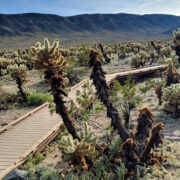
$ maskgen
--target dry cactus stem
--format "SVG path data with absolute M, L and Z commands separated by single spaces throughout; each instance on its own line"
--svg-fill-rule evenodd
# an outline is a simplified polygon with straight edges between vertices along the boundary
M 70 134 L 75 138 L 80 139 L 77 134 L 75 129 L 74 124 L 70 117 L 69 117 L 67 108 L 65 105 L 64 97 L 62 96 L 67 96 L 66 92 L 64 90 L 65 84 L 64 86 L 63 70 L 66 66 L 67 62 L 61 54 L 58 49 L 59 45 L 59 41 L 57 40 L 56 39 L 51 47 L 48 39 L 44 38 L 44 44 L 42 47 L 40 42 L 36 43 L 36 45 L 32 46 L 31 50 L 33 55 L 32 61 L 36 69 L 43 71 L 45 75 L 44 77 L 47 82 L 51 85 L 52 93 L 54 97 L 54 101 L 56 105 L 56 113 L 57 113 L 62 116 L 63 121 Z
M 112 119 L 111 124 L 114 128 L 115 129 L 117 129 L 123 142 L 130 137 L 130 136 L 126 130 L 123 126 L 117 110 L 110 101 L 109 98 L 109 89 L 106 82 L 105 77 L 105 73 L 103 70 L 101 65 L 102 65 L 101 61 L 97 57 L 99 53 L 92 49 L 89 56 L 90 58 L 88 63 L 90 67 L 93 67 L 93 70 L 91 74 L 90 79 L 93 79 L 93 83 L 101 100 L 107 108 L 107 116 Z
M 110 63 L 111 61 L 111 59 L 106 56 L 108 55 L 104 52 L 103 45 L 101 44 L 99 44 L 99 49 L 100 47 L 101 53 L 102 53 L 104 58 L 107 63 Z
M 137 130 L 136 131 L 135 138 L 138 143 L 142 143 L 145 142 L 147 137 L 149 137 L 149 133 L 152 127 L 153 122 L 154 123 L 152 111 L 148 106 L 144 106 L 141 108 L 139 108 L 139 116 L 137 120 L 138 122 Z
M 161 47 L 157 45 L 157 47 L 153 41 L 151 41 L 151 43 L 153 47 L 156 51 L 159 56 L 160 54 Z
M 131 138 L 127 139 L 122 145 L 122 151 L 126 159 L 126 168 L 128 168 L 128 172 L 129 174 L 135 170 L 136 165 L 140 163 L 140 160 L 138 156 L 137 155 L 136 148 L 137 150 L 137 145 L 133 139 Z
M 150 158 L 151 160 L 151 154 L 150 156 L 151 149 L 153 149 L 159 145 L 161 143 L 162 145 L 163 141 L 162 138 L 160 134 L 160 131 L 163 130 L 163 124 L 164 123 L 160 122 L 158 123 L 152 128 L 151 135 L 145 148 L 141 156 L 141 162 L 147 162 Z

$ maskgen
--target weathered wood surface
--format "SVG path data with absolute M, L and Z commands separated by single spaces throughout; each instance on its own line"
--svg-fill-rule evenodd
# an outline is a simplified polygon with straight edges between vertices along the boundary
M 53 133 L 57 133 L 57 132 L 62 121 L 61 117 L 54 113 L 53 116 L 50 115 L 47 102 L 39 107 L 23 116 L 0 130 L 0 180 L 7 174 L 14 169 L 23 163 L 27 158 L 29 154 L 38 150 L 44 144 L 48 145 L 48 137 L 52 137 Z M 158 70 L 164 70 L 166 66 L 158 66 L 150 67 L 112 74 L 107 74 L 106 79 L 108 84 L 112 83 L 114 79 L 119 79 L 127 77 L 130 73 L 133 76 L 139 76 L 144 75 L 155 72 Z M 91 84 L 92 80 L 86 79 L 71 88 L 69 96 L 75 103 L 78 106 L 76 102 L 76 91 L 79 90 L 81 91 L 83 89 L 82 86 L 89 80 Z M 95 88 L 93 88 L 93 92 L 95 93 Z

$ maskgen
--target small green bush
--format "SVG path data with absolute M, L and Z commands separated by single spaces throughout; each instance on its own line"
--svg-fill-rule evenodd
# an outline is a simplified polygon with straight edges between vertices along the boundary
M 52 97 L 49 93 L 43 93 L 37 92 L 39 93 L 30 93 L 32 94 L 28 95 L 27 100 L 27 104 L 30 106 L 37 106 L 42 104 L 46 102 L 52 102 L 53 98 Z

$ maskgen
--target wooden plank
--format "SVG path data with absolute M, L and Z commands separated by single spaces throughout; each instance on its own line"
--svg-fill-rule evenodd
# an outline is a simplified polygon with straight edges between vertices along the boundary
M 25 155 L 21 156 L 23 157 L 21 160 L 17 161 L 15 165 L 12 165 L 9 167 L 4 171 L 0 174 L 0 179 L 1 179 L 7 174 L 20 165 L 25 161 L 30 153 L 35 152 L 37 151 L 37 147 L 48 137 L 53 133 L 58 130 L 60 125 L 62 122 L 59 123 L 50 131 L 42 138 L 35 144 L 34 143 L 33 147 L 23 154 Z
M 14 121 L 5 127 L 0 129 L 0 134 L 8 129 L 12 127 L 16 124 L 23 120 L 37 111 L 48 105 L 48 103 L 44 103 L 44 104 L 27 113 L 23 116 Z

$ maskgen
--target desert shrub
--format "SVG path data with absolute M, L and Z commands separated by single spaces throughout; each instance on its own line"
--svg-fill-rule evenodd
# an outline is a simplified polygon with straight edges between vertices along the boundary
M 171 86 L 169 86 L 163 89 L 163 93 L 162 98 L 163 100 L 162 109 L 166 112 L 174 114 L 176 116 L 180 116 L 180 84 L 171 84 Z
M 22 169 L 27 170 L 35 167 L 35 165 L 39 164 L 39 162 L 43 160 L 45 157 L 42 153 L 37 153 L 35 157 L 34 158 L 32 154 L 29 155 L 28 160 L 22 167 Z
M 136 93 L 137 91 L 135 82 L 132 79 L 131 81 L 131 76 L 129 76 L 126 81 L 125 81 L 123 85 L 122 85 L 116 80 L 113 85 L 112 92 L 111 100 L 115 103 L 116 107 L 121 106 L 123 117 L 125 121 L 126 127 L 128 126 L 130 117 L 130 111 L 137 106 L 141 101 L 143 99 L 136 95 Z
M 95 148 L 97 138 L 95 137 L 93 132 L 91 128 L 89 127 L 88 126 L 86 122 L 85 124 L 85 128 L 84 132 L 81 132 L 81 141 L 79 141 L 76 139 L 73 140 L 73 138 L 70 134 L 66 136 L 63 136 L 58 143 L 59 148 L 60 150 L 63 154 L 63 159 L 64 161 L 74 165 L 75 169 L 81 169 L 87 170 L 88 168 L 86 161 L 86 157 L 93 159 L 98 155 L 98 153 Z
M 84 44 L 79 48 L 78 52 L 77 57 L 78 55 L 78 62 L 80 66 L 87 66 L 87 63 L 89 58 L 90 48 L 84 45 Z
M 118 179 L 121 180 L 125 180 L 126 170 L 125 166 L 122 162 L 121 165 L 122 166 L 118 166 L 116 172 L 117 170 Z
M 38 165 L 40 166 L 35 167 L 37 168 L 31 169 L 28 171 L 27 180 L 60 180 L 60 171 L 55 169 L 52 167 L 44 165 Z
M 38 106 L 46 102 L 52 102 L 53 98 L 52 97 L 49 93 L 43 93 L 40 92 L 36 93 L 32 93 L 27 96 L 27 104 L 30 106 Z

